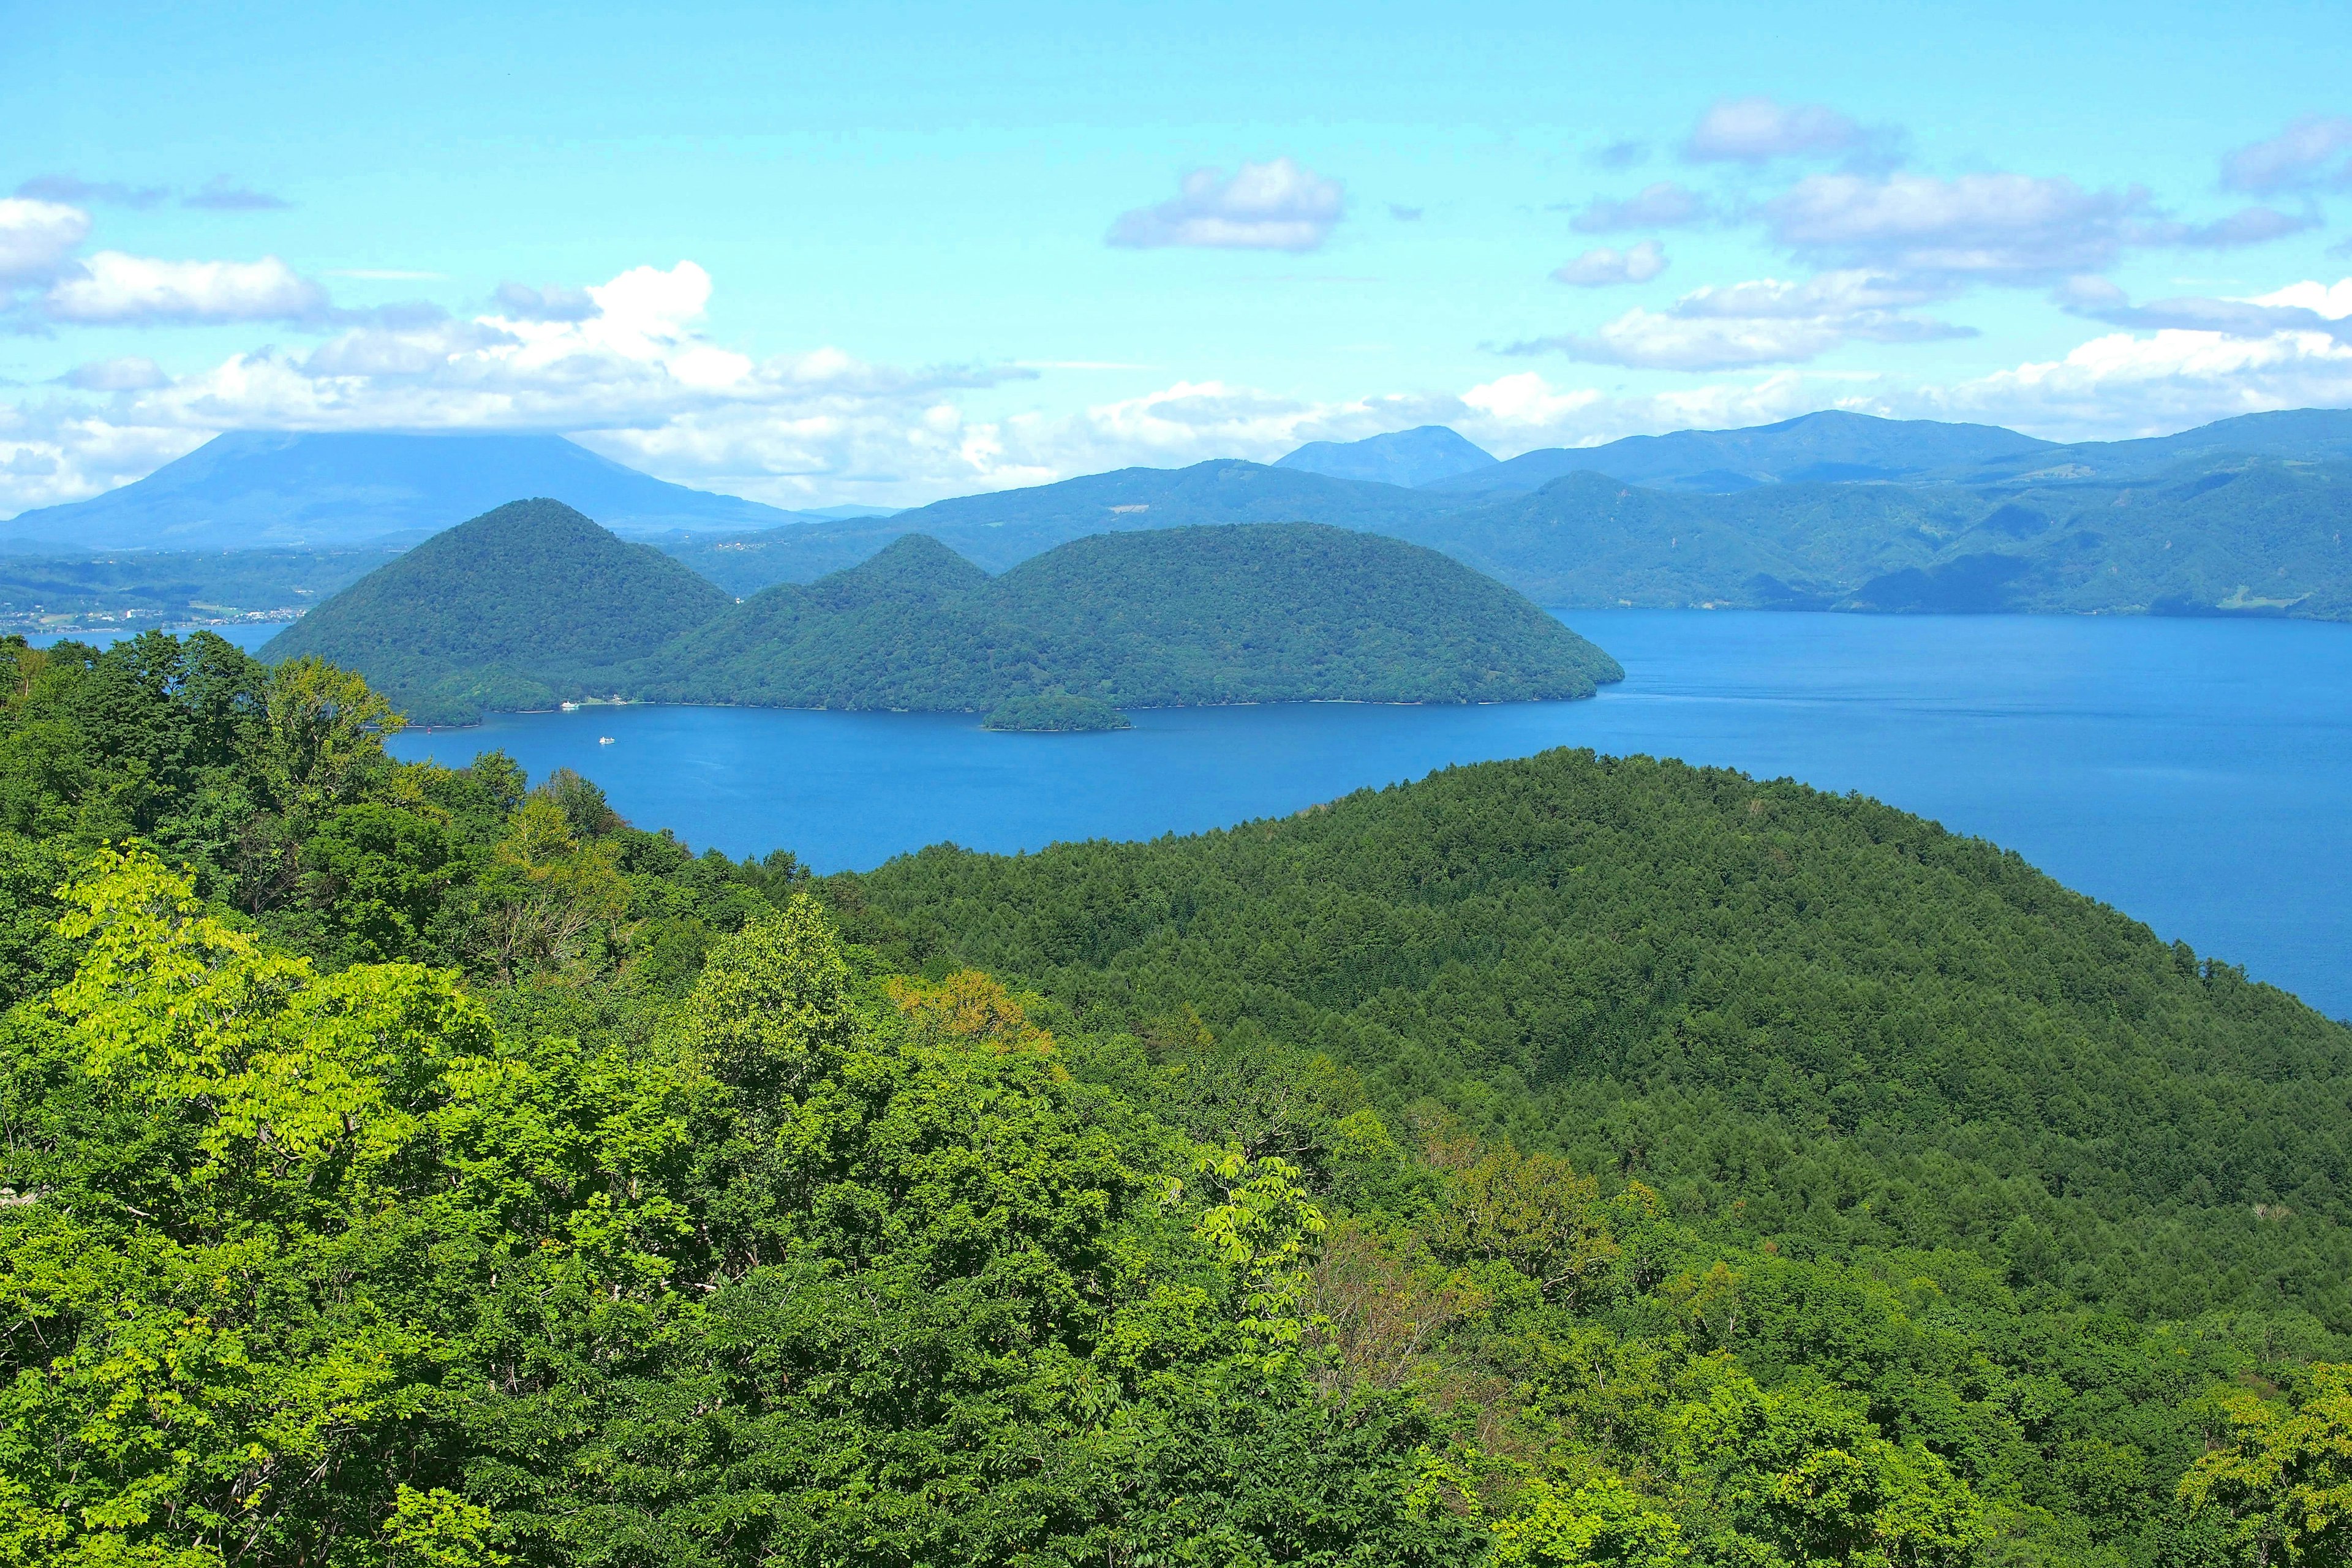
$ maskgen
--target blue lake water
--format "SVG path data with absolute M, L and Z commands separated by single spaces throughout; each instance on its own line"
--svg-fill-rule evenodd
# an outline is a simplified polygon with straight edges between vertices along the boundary
M 625 816 L 740 857 L 785 847 L 819 869 L 867 868 L 896 854 L 943 840 L 1003 852 L 1083 837 L 1132 838 L 1230 825 L 1465 762 L 1518 756 L 1561 744 L 1681 758 L 1870 795 L 2015 849 L 2063 881 L 2343 1016 L 2352 1009 L 2352 627 L 2305 623 L 2035 616 L 1889 617 L 1796 613 L 1573 612 L 1564 617 L 1621 659 L 1629 678 L 1591 702 L 1455 708 L 1321 704 L 1135 712 L 1132 731 L 1077 736 L 995 734 L 966 717 L 646 707 L 498 717 L 478 729 L 408 733 L 393 742 L 399 755 L 463 764 L 479 749 L 502 748 L 537 776 L 566 764 L 598 781 Z

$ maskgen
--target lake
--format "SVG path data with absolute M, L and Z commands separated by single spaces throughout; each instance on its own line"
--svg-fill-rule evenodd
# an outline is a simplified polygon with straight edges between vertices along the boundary
M 2063 881 L 2340 1016 L 2352 1014 L 2352 626 L 2291 622 L 2048 616 L 1862 616 L 1825 613 L 1571 612 L 1562 617 L 1619 658 L 1629 678 L 1590 702 L 1455 708 L 1324 704 L 1136 711 L 1134 731 L 1087 736 L 983 732 L 971 716 L 637 707 L 498 717 L 478 729 L 405 733 L 393 742 L 398 755 L 463 764 L 479 749 L 502 748 L 537 776 L 566 764 L 598 781 L 625 816 L 740 857 L 784 847 L 818 869 L 864 868 L 932 842 L 1009 852 L 1080 837 L 1133 838 L 1231 825 L 1465 762 L 1518 756 L 1561 744 L 1674 757 L 1870 795 L 2017 850 Z

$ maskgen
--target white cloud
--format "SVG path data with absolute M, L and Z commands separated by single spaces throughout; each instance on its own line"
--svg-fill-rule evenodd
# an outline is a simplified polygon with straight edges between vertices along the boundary
M 2221 185 L 2226 189 L 2259 195 L 2326 187 L 2352 188 L 2352 117 L 2310 115 L 2297 119 L 2276 136 L 2231 151 L 2222 161 Z
M 1841 153 L 1862 144 L 1865 134 L 1853 121 L 1822 105 L 1782 105 L 1765 96 L 1717 100 L 1702 116 L 1684 145 L 1684 156 L 1693 161 L 1732 161 L 1757 164 L 1783 157 Z
M 86 212 L 71 206 L 43 200 L 12 197 L 0 199 L 0 286 L 45 281 L 55 275 L 89 232 L 90 221 Z
M 1167 202 L 1122 214 L 1107 235 L 1107 244 L 1121 247 L 1181 247 L 1271 249 L 1301 253 L 1320 247 L 1344 213 L 1344 192 L 1339 182 L 1315 174 L 1286 155 L 1264 163 L 1245 163 L 1230 177 L 1208 168 L 1185 175 L 1179 195 Z
M 51 288 L 43 303 L 51 318 L 72 322 L 111 324 L 140 321 L 223 322 L 316 319 L 329 308 L 325 291 L 273 255 L 254 262 L 161 260 L 110 250 L 99 252 Z
M 1658 241 L 1647 238 L 1624 250 L 1603 247 L 1589 249 L 1555 270 L 1550 276 L 1557 281 L 1589 288 L 1645 282 L 1660 275 L 1669 263 Z
M 1817 263 L 1928 278 L 2023 283 L 2105 269 L 2135 237 L 2149 200 L 2142 189 L 2086 191 L 2070 180 L 2007 174 L 1968 174 L 1948 180 L 1906 174 L 1874 176 L 1841 174 L 1808 176 L 1762 209 L 1774 240 Z
M 2148 333 L 2116 332 L 2087 341 L 2059 360 L 2029 363 L 1945 388 L 1925 388 L 1908 399 L 1913 410 L 1942 416 L 1988 417 L 2041 434 L 2074 438 L 2104 438 L 2166 433 L 2239 414 L 2286 408 L 2352 405 L 2352 344 L 2330 324 L 2352 319 L 2352 278 L 2332 285 L 2305 280 L 2245 301 L 2207 301 L 2289 312 L 2306 324 L 2267 332 L 2164 327 Z
M 1595 197 L 1571 219 L 1570 226 L 1579 233 L 1610 233 L 1633 228 L 1674 227 L 1703 221 L 1710 213 L 1704 197 L 1675 182 L 1654 182 L 1632 197 L 1616 203 Z
M 1587 335 L 1570 334 L 1515 343 L 1508 353 L 1559 352 L 1584 362 L 1665 370 L 1718 370 L 1806 361 L 1852 340 L 1906 343 L 1969 335 L 1970 331 L 1906 312 L 1935 297 L 1935 292 L 1864 271 L 1840 271 L 1797 282 L 1768 279 L 1724 286 L 1706 286 L 1685 294 L 1664 311 L 1632 309 Z
M 1940 387 L 1865 372 L 1731 374 L 1668 393 L 1632 395 L 1522 370 L 1454 389 L 1315 401 L 1198 376 L 1066 412 L 984 412 L 981 394 L 1034 375 L 1013 365 L 908 370 L 867 363 L 832 347 L 757 360 L 706 335 L 712 279 L 690 260 L 664 268 L 637 268 L 582 291 L 591 309 L 532 317 L 512 300 L 470 321 L 417 315 L 369 321 L 303 352 L 245 353 L 176 380 L 141 359 L 98 362 L 0 409 L 0 513 L 81 496 L 138 477 L 224 429 L 516 428 L 564 431 L 606 455 L 680 481 L 786 505 L 906 504 L 1141 463 L 1171 467 L 1226 455 L 1268 460 L 1308 439 L 1349 439 L 1423 423 L 1449 424 L 1493 451 L 1588 443 L 1631 434 L 1763 423 L 1828 405 L 1883 413 L 1990 419 L 2053 436 L 2102 436 L 2182 426 L 2248 408 L 2352 403 L 2352 353 L 2341 342 L 2352 315 L 2352 282 L 2301 282 L 2246 300 L 2212 302 L 2242 312 L 2222 328 L 2109 331 L 2061 358 Z M 1940 285 L 1853 269 L 1692 289 L 1663 311 L 1628 312 L 1593 336 L 1623 362 L 1731 370 L 1779 363 L 1859 337 L 1891 342 L 1956 330 L 1912 313 L 1947 291 Z M 2118 292 L 2083 289 L 2068 296 L 2080 310 L 2130 310 Z

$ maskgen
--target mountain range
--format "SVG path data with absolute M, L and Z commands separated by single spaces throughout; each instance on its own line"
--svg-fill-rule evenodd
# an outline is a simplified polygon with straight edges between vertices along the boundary
M 1307 523 L 1249 524 L 1108 533 L 1065 543 L 995 577 L 926 534 L 906 534 L 862 563 L 807 585 L 779 584 L 740 603 L 652 547 L 623 542 L 560 501 L 515 501 L 432 538 L 324 603 L 267 646 L 268 660 L 314 654 L 359 671 L 422 722 L 465 722 L 489 710 L 533 708 L 591 696 L 781 707 L 991 711 L 1013 700 L 1058 693 L 1111 708 L 1307 700 L 1456 702 L 1580 698 L 1623 673 L 1610 658 L 1518 595 L 1441 553 L 1394 539 Z
M 920 532 L 991 574 L 1091 534 L 1251 522 L 1316 522 L 1402 538 L 1452 554 L 1548 605 L 2352 616 L 2352 569 L 2339 538 L 2352 509 L 2352 411 L 2304 410 L 2246 416 L 2159 438 L 2061 446 L 1991 426 L 1882 419 L 1833 410 L 1751 429 L 1636 437 L 1589 448 L 1547 449 L 1496 462 L 1442 426 L 1300 448 L 1273 466 L 1221 458 L 1178 469 L 1127 468 L 1027 489 L 955 498 L 904 512 L 845 518 L 792 514 L 648 479 L 553 437 L 226 436 L 144 480 L 93 500 L 27 513 L 5 528 L 22 541 L 39 529 L 163 544 L 375 536 L 396 522 L 419 538 L 471 507 L 484 486 L 520 471 L 550 476 L 540 489 L 620 532 L 647 539 L 737 598 L 784 583 L 811 584 Z M 155 562 L 152 594 L 133 555 L 108 566 L 116 599 L 187 600 L 188 568 Z M 37 582 L 88 576 L 60 568 Z

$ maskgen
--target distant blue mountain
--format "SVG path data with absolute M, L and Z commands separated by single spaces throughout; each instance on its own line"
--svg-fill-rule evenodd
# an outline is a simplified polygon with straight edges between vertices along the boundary
M 1386 483 L 1412 488 L 1495 466 L 1495 458 L 1445 426 L 1427 426 L 1344 443 L 1314 441 L 1278 459 L 1273 467 L 1307 471 L 1340 479 Z
M 2166 437 L 2053 446 L 1956 465 L 1947 478 L 1967 483 L 2005 482 L 2123 481 L 2150 479 L 2176 471 L 2185 464 L 2211 464 L 2228 458 L 2265 458 L 2304 462 L 2352 461 L 2352 409 L 2303 409 L 2238 416 Z
M 740 532 L 811 520 L 807 515 L 658 480 L 551 434 L 231 433 L 131 484 L 90 500 L 26 511 L 0 525 L 0 540 L 16 551 L 104 549 L 217 550 L 292 546 L 331 549 L 388 539 L 421 538 L 519 499 L 558 500 L 621 534 Z
M 1824 411 L 1759 427 L 1630 437 L 1593 447 L 1538 449 L 1486 468 L 1423 483 L 1431 491 L 1484 499 L 1531 493 L 1570 472 L 1588 471 L 1656 489 L 1727 493 L 1770 483 L 1908 479 L 1968 465 L 2026 457 L 2053 445 L 2002 427 L 1927 421 L 1899 421 L 1841 411 Z

